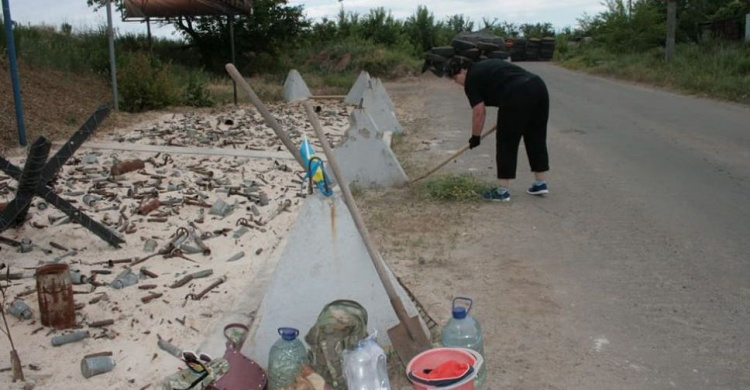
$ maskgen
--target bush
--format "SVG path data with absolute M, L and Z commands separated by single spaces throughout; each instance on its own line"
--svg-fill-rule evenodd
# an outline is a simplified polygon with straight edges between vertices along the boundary
M 142 53 L 134 53 L 122 57 L 123 66 L 118 70 L 118 77 L 119 93 L 122 100 L 121 107 L 124 111 L 138 112 L 166 107 L 174 104 L 178 101 L 177 96 L 177 90 L 172 83 L 173 76 L 170 65 L 162 63 L 157 59 Z
M 188 82 L 184 92 L 183 103 L 186 105 L 196 107 L 211 107 L 215 105 L 215 102 L 213 98 L 206 87 L 206 80 L 204 76 L 199 73 L 194 72 L 189 75 Z
M 459 175 L 453 174 L 440 176 L 422 182 L 417 188 L 418 193 L 421 197 L 441 201 L 472 201 L 479 200 L 481 194 L 492 187 L 488 184 L 480 181 L 468 174 L 461 174 Z

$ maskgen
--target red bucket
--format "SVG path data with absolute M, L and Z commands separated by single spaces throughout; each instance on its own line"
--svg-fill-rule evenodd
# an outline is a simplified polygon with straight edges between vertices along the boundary
M 412 359 L 407 366 L 406 373 L 409 378 L 413 388 L 417 390 L 445 389 L 446 390 L 473 390 L 476 377 L 483 363 L 482 355 L 470 349 L 460 348 L 434 348 L 421 353 Z M 421 372 L 435 368 L 449 361 L 456 361 L 468 364 L 473 367 L 473 371 L 467 376 L 458 382 L 445 386 L 432 386 L 415 381 L 409 374 L 413 372 Z

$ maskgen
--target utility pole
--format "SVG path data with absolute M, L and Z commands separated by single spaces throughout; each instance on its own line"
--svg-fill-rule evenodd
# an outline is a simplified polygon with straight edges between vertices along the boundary
M 670 61 L 673 59 L 675 52 L 676 18 L 676 0 L 668 0 L 667 17 L 667 29 L 666 52 L 666 61 Z

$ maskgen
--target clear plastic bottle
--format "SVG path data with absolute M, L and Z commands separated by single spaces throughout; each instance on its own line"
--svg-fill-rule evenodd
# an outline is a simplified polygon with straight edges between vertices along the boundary
M 307 350 L 303 343 L 296 338 L 299 334 L 298 329 L 281 327 L 277 330 L 281 337 L 271 348 L 269 355 L 268 380 L 268 389 L 271 390 L 277 389 L 294 384 L 296 378 L 300 372 L 303 364 L 309 364 Z
M 358 343 L 353 350 L 348 350 L 343 353 L 344 367 L 344 373 L 347 383 L 347 390 L 390 390 L 390 384 L 387 371 L 387 365 L 385 352 L 377 343 L 373 334 Z
M 457 297 L 453 299 L 452 308 L 452 318 L 446 323 L 442 329 L 442 345 L 445 347 L 456 347 L 467 348 L 480 353 L 484 359 L 482 326 L 476 319 L 469 315 L 473 303 L 473 299 L 462 297 Z M 474 385 L 478 387 L 482 385 L 486 378 L 486 364 L 483 364 L 479 371 Z M 463 301 L 468 303 L 468 307 L 457 305 L 457 301 Z

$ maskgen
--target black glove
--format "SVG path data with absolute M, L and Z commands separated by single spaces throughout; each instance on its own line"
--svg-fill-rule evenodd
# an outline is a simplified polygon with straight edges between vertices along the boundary
M 474 135 L 473 134 L 469 140 L 469 148 L 472 149 L 480 145 L 481 141 L 481 136 Z

